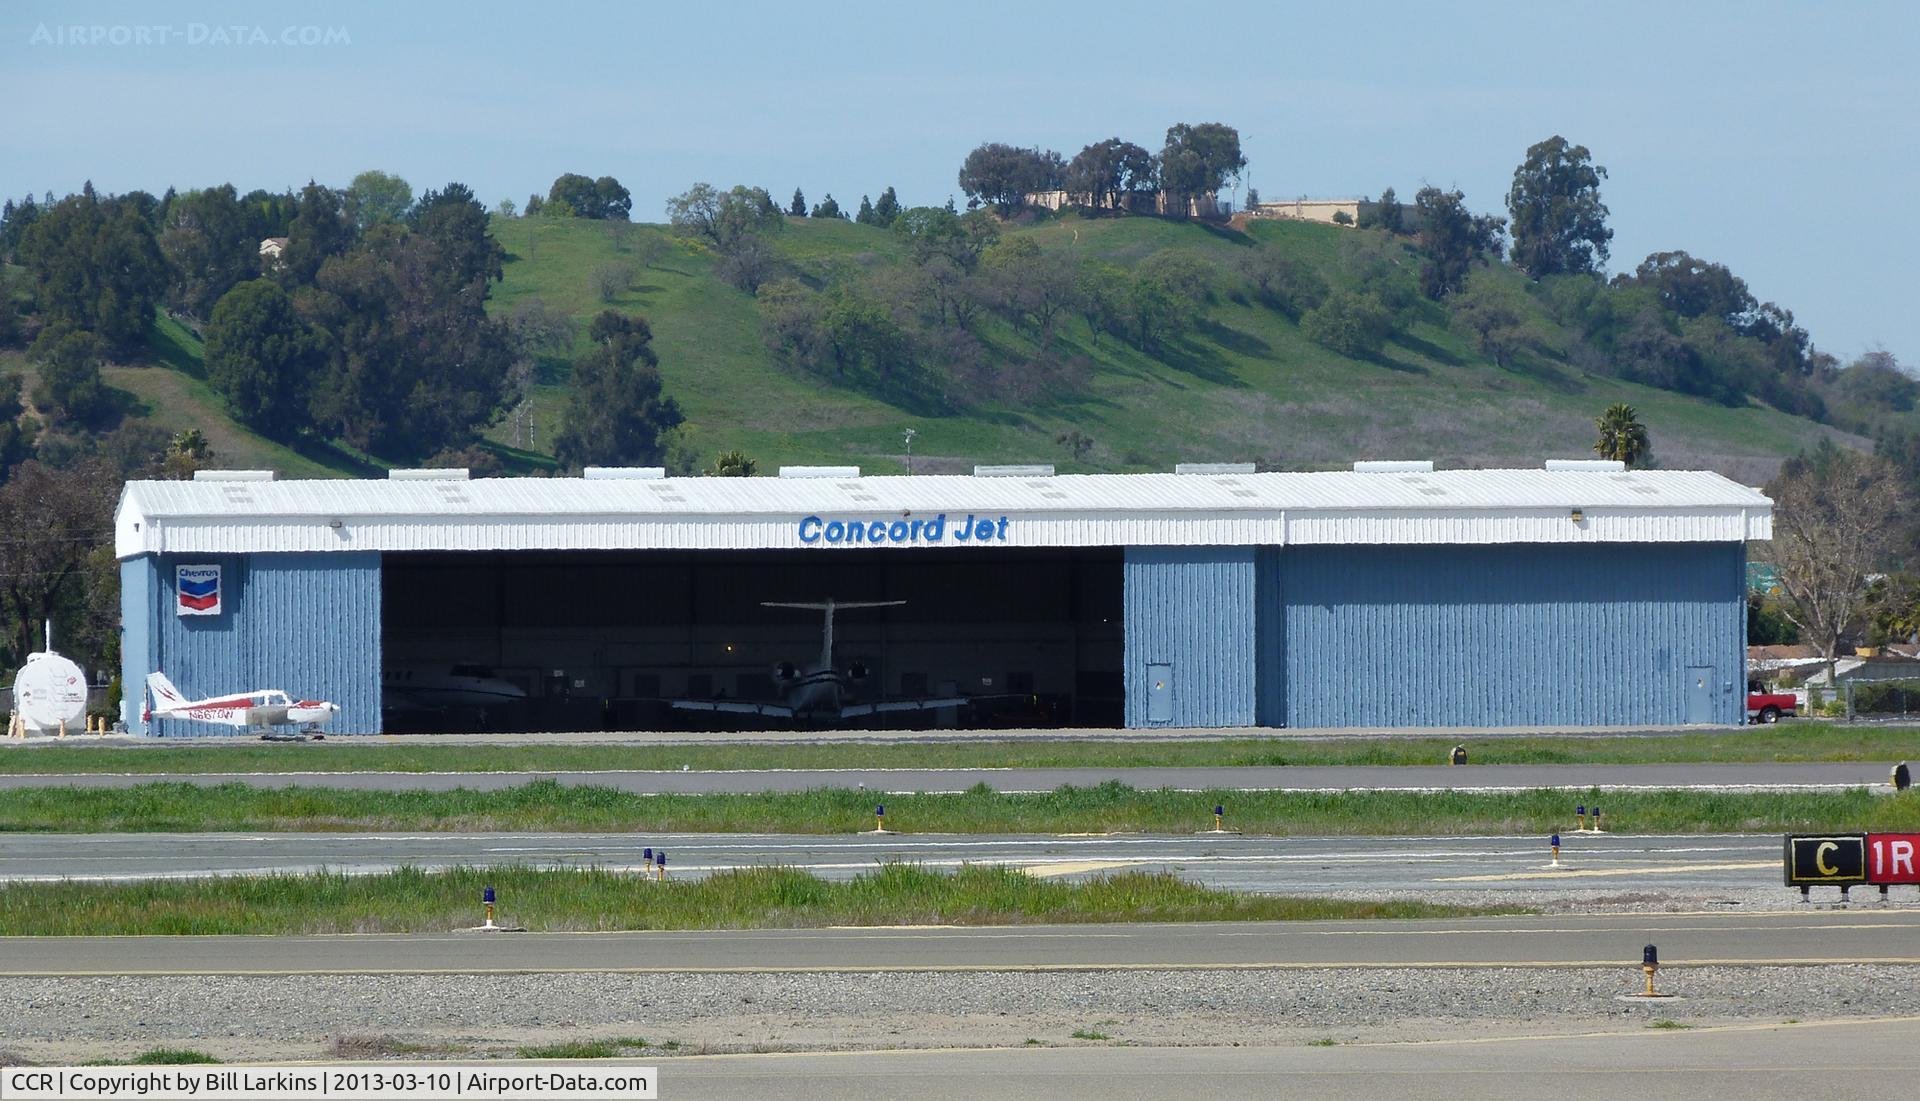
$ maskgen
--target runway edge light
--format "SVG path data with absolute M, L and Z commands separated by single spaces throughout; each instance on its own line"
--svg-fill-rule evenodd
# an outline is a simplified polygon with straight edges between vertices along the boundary
M 664 849 L 659 851 L 655 855 L 655 864 L 658 880 L 664 882 L 667 866 L 667 855 Z
M 1552 859 L 1550 867 L 1559 867 L 1560 835 L 1556 832 L 1551 834 L 1549 840 Z
M 489 885 L 483 887 L 483 903 L 485 910 L 485 920 L 483 928 L 490 929 L 495 928 L 495 922 L 494 917 L 495 911 L 496 895 L 494 887 Z

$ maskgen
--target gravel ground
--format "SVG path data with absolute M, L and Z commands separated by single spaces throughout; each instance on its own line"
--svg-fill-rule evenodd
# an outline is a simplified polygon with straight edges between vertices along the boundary
M 400 1045 L 424 1045 L 439 1057 L 512 1055 L 518 1047 L 570 1039 L 643 1037 L 657 1045 L 673 1040 L 681 1053 L 1114 1042 L 1180 1046 L 1412 1040 L 1636 1028 L 1666 1018 L 1686 1025 L 1920 1015 L 1920 967 L 1829 967 L 1668 968 L 1659 977 L 1667 1001 L 1622 1000 L 1643 983 L 1638 969 L 1558 969 L 904 973 L 814 973 L 623 975 L 9 978 L 0 981 L 0 1013 L 8 1055 L 41 1064 L 127 1056 L 157 1046 L 190 1046 L 231 1060 L 334 1058 L 337 1042 L 362 1057 L 402 1052 Z M 1110 1041 L 1075 1040 L 1075 1030 L 1102 1034 Z
M 183 976 L 0 979 L 0 1061 L 48 1064 L 127 1057 L 158 1046 L 190 1047 L 231 1060 L 512 1056 L 520 1047 L 580 1039 L 642 1037 L 685 1053 L 744 1051 L 1134 1043 L 1164 1046 L 1415 1040 L 1639 1028 L 1662 1019 L 1690 1025 L 1920 1015 L 1920 967 L 1668 967 L 1659 978 L 1666 1001 L 1621 1000 L 1644 983 L 1638 969 L 1263 970 L 609 975 Z M 1693 893 L 1609 890 L 1337 891 L 1342 896 L 1530 906 L 1552 913 L 1780 910 L 1802 905 L 1783 887 Z M 1862 891 L 1848 910 L 1920 907 L 1920 893 L 1897 894 L 1887 904 Z M 1817 893 L 1815 905 L 1831 906 L 1838 892 Z M 1104 1035 L 1111 1040 L 1076 1040 L 1075 1030 Z

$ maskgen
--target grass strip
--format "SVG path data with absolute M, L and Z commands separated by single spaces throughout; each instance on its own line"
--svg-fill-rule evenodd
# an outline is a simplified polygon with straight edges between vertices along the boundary
M 489 831 L 847 833 L 871 828 L 875 801 L 885 801 L 889 828 L 916 833 L 1184 833 L 1212 827 L 1211 807 L 1224 804 L 1229 828 L 1273 836 L 1541 834 L 1569 826 L 1575 803 L 1602 806 L 1612 829 L 1623 832 L 1773 832 L 1849 829 L 1920 832 L 1920 790 L 1888 797 L 1862 789 L 1788 793 L 1587 790 L 1500 792 L 1411 791 L 1275 792 L 1139 790 L 1114 782 L 1037 794 L 999 794 L 981 784 L 958 794 L 885 795 L 836 789 L 754 794 L 646 795 L 540 780 L 498 791 L 355 791 L 326 788 L 267 789 L 237 783 L 208 786 L 160 782 L 122 789 L 28 788 L 9 790 L 0 801 L 0 832 Z
M 118 883 L 61 882 L 0 885 L 0 935 L 235 935 L 442 931 L 476 924 L 482 886 L 494 886 L 501 901 L 500 920 L 538 931 L 796 928 L 917 924 L 983 925 L 1451 917 L 1523 912 L 1519 909 L 1259 896 L 1207 888 L 1166 873 L 1123 872 L 1076 881 L 1036 878 L 1016 869 L 974 865 L 943 873 L 912 864 L 890 864 L 844 881 L 827 881 L 795 868 L 767 867 L 722 871 L 706 878 L 649 882 L 632 873 L 596 869 L 464 868 L 430 872 L 409 868 L 367 877 L 327 873 Z
M 567 1041 L 548 1045 L 522 1046 L 516 1050 L 515 1057 L 522 1059 L 567 1059 L 578 1060 L 619 1058 L 647 1049 L 650 1045 L 644 1038 L 619 1038 L 621 1039 Z
M 1920 728 L 1861 728 L 1808 723 L 1677 734 L 1601 736 L 1471 737 L 1313 740 L 1278 738 L 1147 743 L 1093 740 L 1035 742 L 983 740 L 957 743 L 644 746 L 495 745 L 430 745 L 336 738 L 322 743 L 263 745 L 249 740 L 222 747 L 39 746 L 0 753 L 0 774 L 90 773 L 172 774 L 234 772 L 553 772 L 606 770 L 654 771 L 865 768 L 1078 767 L 1188 767 L 1326 765 L 1440 765 L 1454 744 L 1467 743 L 1474 764 L 1613 764 L 1891 761 L 1920 755 Z

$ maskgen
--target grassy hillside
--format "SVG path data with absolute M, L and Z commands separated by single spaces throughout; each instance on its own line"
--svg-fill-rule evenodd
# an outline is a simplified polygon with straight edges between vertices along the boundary
M 365 468 L 331 448 L 308 455 L 263 438 L 229 417 L 220 398 L 204 381 L 204 350 L 199 339 L 178 322 L 164 318 L 157 321 L 149 339 L 149 360 L 104 367 L 103 381 L 115 392 L 130 426 L 149 425 L 169 435 L 195 427 L 203 432 L 214 454 L 214 464 L 223 468 L 275 469 L 284 477 L 310 478 L 351 474 Z M 24 377 L 26 393 L 30 396 L 36 380 L 35 372 L 20 349 L 0 350 L 0 372 L 18 372 Z
M 777 365 L 762 343 L 756 301 L 713 276 L 711 256 L 659 226 L 538 218 L 494 219 L 494 232 L 510 255 L 489 309 L 505 317 L 524 299 L 535 297 L 577 321 L 576 351 L 589 319 L 603 308 L 594 273 L 608 264 L 628 264 L 637 275 L 610 307 L 644 315 L 651 322 L 667 388 L 687 413 L 687 441 L 703 462 L 722 449 L 741 447 L 768 468 L 783 463 L 850 463 L 878 473 L 904 469 L 902 431 L 914 428 L 916 470 L 964 470 L 976 462 L 1053 462 L 1064 470 L 1168 469 L 1174 462 L 1252 460 L 1283 468 L 1331 467 L 1368 457 L 1433 458 L 1445 466 L 1536 465 L 1543 457 L 1589 455 L 1597 413 L 1615 401 L 1634 404 L 1652 434 L 1655 462 L 1666 467 L 1708 467 L 1751 482 L 1766 478 L 1782 458 L 1829 434 L 1864 445 L 1831 429 L 1754 404 L 1739 409 L 1578 371 L 1550 351 L 1528 355 L 1506 371 L 1493 365 L 1434 308 L 1373 360 L 1349 359 L 1307 341 L 1296 323 L 1235 293 L 1234 261 L 1247 249 L 1266 246 L 1313 267 L 1336 288 L 1349 281 L 1340 257 L 1355 231 L 1304 223 L 1257 222 L 1245 233 L 1149 218 L 1085 219 L 1071 216 L 1005 232 L 1124 267 L 1165 248 L 1182 250 L 1216 264 L 1222 275 L 1203 324 L 1152 356 L 1070 319 L 1059 329 L 1054 351 L 1093 365 L 1085 391 L 1035 403 L 907 405 Z M 207 434 L 222 466 L 272 467 L 297 478 L 370 470 L 363 458 L 324 445 L 296 451 L 262 439 L 230 419 L 206 383 L 199 340 L 174 321 L 161 320 L 151 336 L 151 363 L 110 367 L 105 374 L 134 420 L 172 432 L 195 426 Z M 894 233 L 843 221 L 793 220 L 775 240 L 776 253 L 798 274 L 815 282 L 910 263 Z M 568 369 L 560 356 L 543 364 L 532 394 L 532 440 L 524 450 L 514 447 L 521 429 L 503 419 L 486 436 L 518 470 L 546 463 L 565 401 Z M 1031 337 L 985 314 L 977 333 L 990 358 L 1019 363 L 1037 352 Z M 1055 438 L 1073 429 L 1094 440 L 1085 462 L 1076 464 Z M 31 372 L 19 351 L 0 353 L 0 370 Z M 1558 327 L 1541 312 L 1531 322 L 1554 345 Z M 1396 257 L 1410 279 L 1419 260 L 1406 249 Z M 1520 276 L 1502 267 L 1489 276 L 1519 283 Z
M 1298 326 L 1272 310 L 1220 295 L 1203 325 L 1157 359 L 1104 336 L 1096 342 L 1079 319 L 1065 325 L 1060 351 L 1088 357 L 1096 367 L 1089 389 L 1076 399 L 930 415 L 779 367 L 762 345 L 754 300 L 713 277 L 709 257 L 674 240 L 611 306 L 645 315 L 652 322 L 666 385 L 687 412 L 690 439 L 702 455 L 740 446 L 766 463 L 846 461 L 877 472 L 902 469 L 901 430 L 914 427 L 916 469 L 963 469 L 975 462 L 1047 461 L 1075 469 L 1055 437 L 1074 428 L 1095 440 L 1086 469 L 1165 469 L 1177 461 L 1257 460 L 1282 467 L 1326 467 L 1365 457 L 1431 457 L 1446 465 L 1536 464 L 1542 457 L 1588 455 L 1596 414 L 1612 402 L 1631 402 L 1651 430 L 1657 462 L 1670 467 L 1706 466 L 1749 480 L 1767 477 L 1778 461 L 1833 430 L 1756 405 L 1738 409 L 1578 371 L 1543 354 L 1529 357 L 1521 369 L 1497 369 L 1435 311 L 1374 361 L 1351 360 L 1306 341 Z M 1048 250 L 1070 249 L 1124 266 L 1165 248 L 1189 250 L 1229 271 L 1240 250 L 1264 244 L 1314 266 L 1333 284 L 1342 283 L 1339 249 L 1349 229 L 1264 221 L 1245 234 L 1149 218 L 1089 219 L 1070 217 L 1016 230 Z M 639 239 L 665 229 L 564 220 L 495 220 L 496 234 L 511 254 L 494 310 L 532 295 L 584 322 L 604 306 L 592 285 L 592 273 L 604 264 L 633 261 Z M 893 233 L 842 221 L 793 220 L 775 242 L 779 254 L 805 274 L 907 263 Z M 535 450 L 549 446 L 565 393 L 563 372 L 554 372 L 538 387 Z M 980 330 L 987 347 L 1020 357 L 1034 350 L 1028 338 L 992 318 Z M 1534 323 L 1549 334 L 1555 324 L 1542 313 Z M 1520 280 L 1502 268 L 1494 277 Z

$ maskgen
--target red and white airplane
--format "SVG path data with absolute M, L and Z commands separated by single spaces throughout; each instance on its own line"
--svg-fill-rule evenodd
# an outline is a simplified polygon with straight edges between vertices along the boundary
M 155 672 L 146 677 L 152 701 L 142 718 L 147 721 L 157 718 L 193 720 L 264 731 L 276 726 L 299 725 L 303 732 L 313 732 L 340 710 L 336 703 L 314 700 L 293 700 L 282 690 L 264 690 L 189 701 L 163 673 Z

